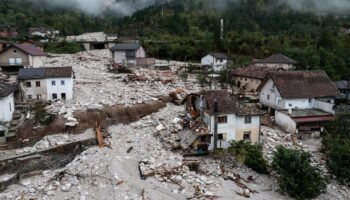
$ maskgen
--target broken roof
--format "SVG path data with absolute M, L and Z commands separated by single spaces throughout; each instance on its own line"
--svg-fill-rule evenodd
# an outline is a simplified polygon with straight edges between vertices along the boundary
M 263 80 L 270 71 L 276 71 L 283 70 L 282 68 L 278 68 L 264 67 L 252 65 L 242 68 L 238 68 L 233 71 L 232 75 L 235 76 L 240 76 Z
M 16 86 L 8 84 L 4 82 L 0 81 L 0 97 L 6 97 L 12 93 L 12 92 L 16 90 Z
M 112 52 L 115 51 L 132 50 L 137 50 L 142 46 L 138 43 L 119 43 L 117 44 L 113 47 L 111 49 Z
M 10 45 L 3 50 L 4 51 L 5 51 L 10 48 L 13 47 L 18 49 L 30 55 L 35 56 L 45 56 L 49 55 L 45 52 L 40 49 L 42 48 L 39 48 L 31 44 L 12 44 Z
M 264 59 L 260 59 L 255 61 L 255 63 L 274 63 L 291 64 L 296 64 L 296 61 L 284 55 L 279 53 L 280 54 L 275 54 L 268 57 Z
M 202 92 L 206 101 L 206 103 L 207 113 L 212 114 L 213 114 L 214 110 L 214 101 L 217 100 L 218 104 L 218 113 L 221 114 L 234 114 L 242 116 L 257 115 L 261 115 L 264 113 L 258 109 L 252 106 L 250 106 L 241 102 L 237 99 L 232 98 L 227 91 L 228 90 L 214 90 L 210 91 Z
M 215 52 L 214 53 L 210 53 L 208 54 L 218 59 L 228 59 L 229 58 L 225 53 L 221 53 Z
M 25 80 L 36 79 L 55 78 L 68 78 L 72 77 L 72 67 L 49 67 L 47 68 L 23 68 L 19 70 L 18 76 L 18 80 Z
M 260 91 L 267 81 L 271 78 L 283 98 L 315 98 L 330 97 L 334 97 L 338 95 L 338 91 L 335 85 L 324 71 L 319 70 L 315 71 L 291 71 L 273 72 L 269 72 L 265 79 L 260 85 L 257 90 Z
M 345 90 L 350 90 L 350 81 L 344 80 L 340 81 L 335 82 L 335 84 L 338 89 Z

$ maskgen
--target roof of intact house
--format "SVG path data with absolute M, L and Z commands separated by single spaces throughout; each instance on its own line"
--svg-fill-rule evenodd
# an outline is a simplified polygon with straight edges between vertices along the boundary
M 273 72 L 269 72 L 269 73 L 259 87 L 258 90 L 260 90 L 271 77 L 278 90 L 283 98 L 312 98 L 319 97 L 317 98 L 328 97 L 334 97 L 338 95 L 338 90 L 335 85 L 324 71 L 318 70 L 314 71 L 293 71 Z
M 11 85 L 7 83 L 0 81 L 0 97 L 6 97 L 12 93 L 12 92 L 16 90 L 17 87 L 13 85 Z
M 268 67 L 264 67 L 252 65 L 242 68 L 238 68 L 233 71 L 232 75 L 235 76 L 240 76 L 263 80 L 270 71 L 275 71 L 284 70 L 282 69 L 283 68 L 279 69 Z
M 294 64 L 298 63 L 294 60 L 284 55 L 279 53 L 280 54 L 275 54 L 268 57 L 264 59 L 259 59 L 254 62 L 256 63 L 277 63 L 290 64 Z
M 241 116 L 257 115 L 261 115 L 264 113 L 257 108 L 253 106 L 250 106 L 241 102 L 237 99 L 231 97 L 227 91 L 228 90 L 214 90 L 212 91 L 207 91 L 202 94 L 205 96 L 206 104 L 206 110 L 209 114 L 213 114 L 214 110 L 214 103 L 215 99 L 217 100 L 218 104 L 218 113 L 221 114 L 235 114 Z
M 117 43 L 119 44 L 114 44 L 116 45 L 112 47 L 111 50 L 112 52 L 115 51 L 132 50 L 137 50 L 142 46 L 138 43 Z
M 344 80 L 340 81 L 335 82 L 336 87 L 339 89 L 346 90 L 350 90 L 350 81 Z
M 214 53 L 210 53 L 208 54 L 218 59 L 228 59 L 229 58 L 225 53 L 221 53 L 215 52 Z
M 45 56 L 49 55 L 47 53 L 43 51 L 39 48 L 34 45 L 30 44 L 13 44 L 9 46 L 4 49 L 3 51 L 5 51 L 11 47 L 14 47 L 30 55 L 35 56 Z
M 46 68 L 23 68 L 19 70 L 18 76 L 18 80 L 25 80 L 36 79 L 55 78 L 68 78 L 72 77 L 72 73 L 73 73 L 72 67 L 48 67 Z

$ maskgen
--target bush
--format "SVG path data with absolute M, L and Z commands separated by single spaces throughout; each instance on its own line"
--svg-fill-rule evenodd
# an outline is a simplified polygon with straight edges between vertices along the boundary
M 54 43 L 47 43 L 45 47 L 45 49 L 47 52 L 61 54 L 72 54 L 77 53 L 83 51 L 85 51 L 84 47 L 80 44 L 75 42 L 71 42 L 63 41 L 62 42 Z
M 239 161 L 255 171 L 262 174 L 268 174 L 268 164 L 266 160 L 264 159 L 261 146 L 253 145 L 247 142 L 243 141 L 238 141 L 240 142 L 233 141 L 230 146 L 229 151 L 234 154 Z
M 291 196 L 297 199 L 311 199 L 316 197 L 322 192 L 326 189 L 326 184 L 324 179 L 316 169 L 310 165 L 311 154 L 306 152 L 296 150 L 292 150 L 279 146 L 274 154 L 272 166 L 276 171 L 278 175 L 278 180 L 279 186 L 282 192 L 287 192 Z
M 41 102 L 36 102 L 32 108 L 32 111 L 34 111 L 34 121 L 43 125 L 47 125 L 53 122 L 55 118 L 55 116 L 48 113 L 47 112 L 45 109 L 46 105 L 45 104 Z

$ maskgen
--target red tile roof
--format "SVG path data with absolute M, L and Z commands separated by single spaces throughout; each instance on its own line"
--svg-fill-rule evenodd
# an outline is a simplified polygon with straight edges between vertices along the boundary
M 255 63 L 275 63 L 292 64 L 296 64 L 296 61 L 282 54 L 275 54 L 273 55 L 272 55 L 264 59 L 260 59 L 255 61 Z
M 33 45 L 29 44 L 13 44 L 8 47 L 9 49 L 12 45 L 13 46 L 30 55 L 35 56 L 45 56 L 49 55 L 47 53 L 43 51 L 39 48 Z
M 252 65 L 250 66 L 249 66 L 242 68 L 235 69 L 232 74 L 234 76 L 241 76 L 246 77 L 263 80 L 269 72 L 274 71 L 278 71 L 283 70 L 282 68 L 278 68 L 264 67 Z

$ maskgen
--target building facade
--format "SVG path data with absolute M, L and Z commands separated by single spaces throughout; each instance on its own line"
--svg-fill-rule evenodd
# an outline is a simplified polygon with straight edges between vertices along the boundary
M 208 66 L 212 69 L 211 70 L 218 72 L 216 71 L 221 71 L 226 69 L 227 66 L 229 61 L 229 57 L 226 54 L 222 53 L 209 53 L 209 54 L 203 57 L 202 57 L 201 61 L 201 65 L 204 66 Z
M 120 65 L 126 66 L 131 65 L 138 65 L 138 59 L 145 58 L 146 58 L 146 53 L 143 47 L 138 43 L 119 43 L 112 47 L 111 49 L 113 60 L 114 63 Z
M 282 54 L 275 54 L 263 59 L 258 59 L 254 61 L 254 65 L 263 67 L 280 68 L 286 70 L 291 70 L 295 69 L 296 61 Z
M 12 120 L 12 116 L 15 110 L 14 91 L 16 90 L 16 86 L 10 85 L 6 83 L 2 82 L 0 82 L 0 123 L 8 122 Z

